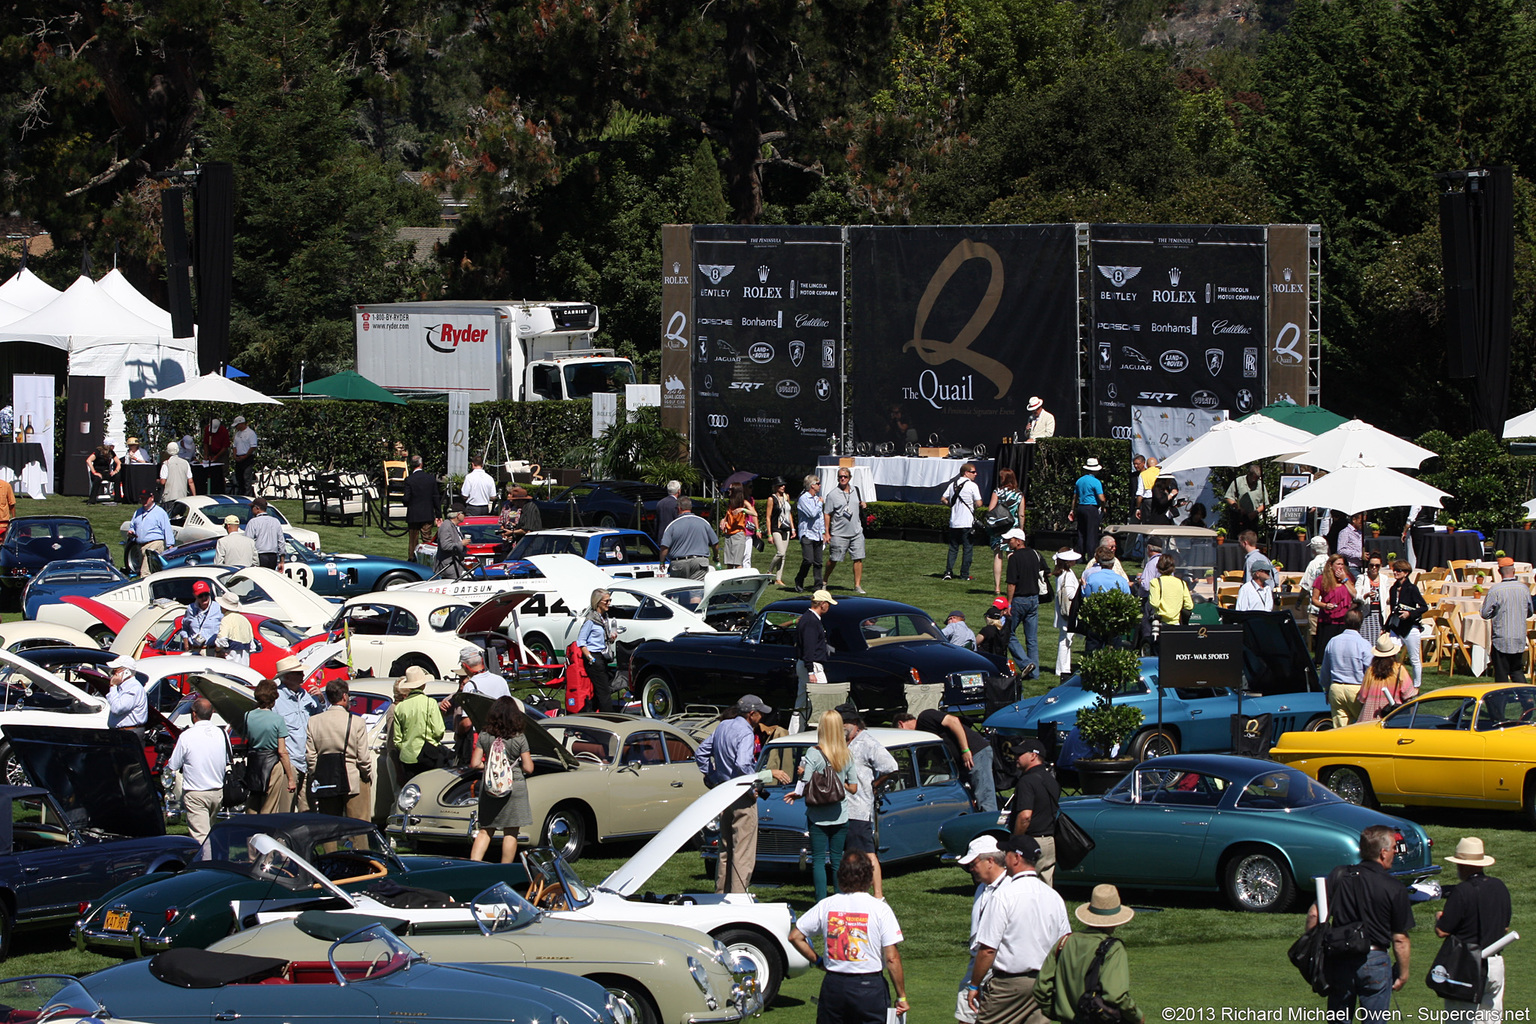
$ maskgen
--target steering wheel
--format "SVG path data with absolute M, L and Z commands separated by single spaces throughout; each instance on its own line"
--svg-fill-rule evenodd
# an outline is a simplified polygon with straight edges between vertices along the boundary
M 589 751 L 582 751 L 574 755 L 576 759 L 589 761 L 599 765 L 603 765 L 607 763 L 601 758 L 595 754 Z
M 524 896 L 528 903 L 538 907 L 549 884 L 543 878 L 531 878 Z
M 564 911 L 570 909 L 566 896 L 562 887 L 551 884 L 544 887 L 537 901 L 530 901 L 541 910 L 552 911 Z
M 388 869 L 381 861 L 365 855 L 353 853 L 333 853 L 323 858 L 320 865 L 322 870 L 335 885 L 340 885 L 377 879 L 387 875 Z M 365 873 L 339 878 L 333 878 L 327 868 L 333 867 L 348 869 L 359 862 L 366 868 Z
M 368 968 L 364 974 L 364 979 L 371 978 L 378 969 L 382 966 L 387 967 L 393 958 L 390 953 L 386 951 L 380 954 L 372 964 Z

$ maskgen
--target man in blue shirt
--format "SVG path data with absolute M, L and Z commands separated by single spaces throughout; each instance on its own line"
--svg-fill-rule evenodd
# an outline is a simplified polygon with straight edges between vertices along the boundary
M 735 707 L 696 751 L 695 761 L 711 788 L 746 775 L 754 775 L 759 783 L 774 782 L 786 786 L 791 780 L 787 773 L 778 769 L 755 771 L 757 726 L 772 710 L 755 695 L 749 694 L 741 698 Z M 716 874 L 716 893 L 747 892 L 755 865 L 758 817 L 757 806 L 758 795 L 755 786 L 745 788 L 742 796 L 722 814 L 720 852 Z
M 802 562 L 797 573 L 794 588 L 797 593 L 803 593 L 806 575 L 814 569 L 814 589 L 819 590 L 824 587 L 823 566 L 823 548 L 825 537 L 825 520 L 824 503 L 820 495 L 820 479 L 814 474 L 808 474 L 803 481 L 804 489 L 797 502 L 797 530 L 802 550 Z
M 1081 580 L 1081 594 L 1084 598 L 1093 594 L 1113 589 L 1129 594 L 1130 590 L 1129 584 L 1125 577 L 1114 570 L 1115 557 L 1113 549 L 1106 545 L 1100 545 L 1094 552 L 1094 562 L 1084 573 Z
M 193 599 L 184 613 L 180 633 L 184 638 L 189 651 L 200 652 L 212 647 L 215 639 L 219 634 L 223 616 L 222 608 L 212 599 L 211 585 L 205 580 L 198 580 L 193 583 Z
M 1361 708 L 1358 695 L 1374 656 L 1372 645 L 1360 633 L 1363 617 L 1359 609 L 1351 609 L 1345 616 L 1344 631 L 1328 641 L 1319 669 L 1320 684 L 1324 687 L 1336 729 L 1353 723 L 1358 718 Z
M 1089 458 L 1084 465 L 1084 474 L 1074 482 L 1075 505 L 1072 517 L 1075 522 L 1078 542 L 1077 549 L 1081 551 L 1093 550 L 1098 537 L 1106 500 L 1104 487 L 1097 475 L 1103 469 L 1097 458 Z
M 287 724 L 286 744 L 297 782 L 296 789 L 291 793 L 283 792 L 281 787 L 275 787 L 269 798 L 269 806 L 274 796 L 279 800 L 277 806 L 263 808 L 265 812 L 308 811 L 306 774 L 300 767 L 307 765 L 307 743 L 309 719 L 325 710 L 323 704 L 303 688 L 304 668 L 298 657 L 289 656 L 279 660 L 274 671 L 279 690 L 274 707 Z
M 245 532 L 257 549 L 260 567 L 277 570 L 286 540 L 282 523 L 273 515 L 268 512 L 269 506 L 267 498 L 259 497 L 252 501 L 250 517 L 247 522 Z
M 174 546 L 174 533 L 168 514 L 157 504 L 153 494 L 146 494 L 140 509 L 135 512 L 130 521 L 130 529 L 134 543 L 134 549 L 128 553 L 131 566 L 136 575 L 141 569 L 143 557 L 149 551 L 163 552 L 167 547 Z
M 142 680 L 138 677 L 135 660 L 121 655 L 109 664 L 110 671 L 108 701 L 108 728 L 130 729 L 142 734 L 147 723 L 148 711 L 147 695 Z

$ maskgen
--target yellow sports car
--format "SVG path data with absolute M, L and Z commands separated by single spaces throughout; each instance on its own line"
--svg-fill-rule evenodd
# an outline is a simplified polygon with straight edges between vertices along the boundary
M 1512 683 L 1447 686 L 1424 694 L 1397 707 L 1377 721 L 1320 732 L 1287 732 L 1280 737 L 1270 756 L 1313 777 L 1350 802 L 1370 806 L 1383 803 L 1519 810 L 1536 823 L 1536 686 Z

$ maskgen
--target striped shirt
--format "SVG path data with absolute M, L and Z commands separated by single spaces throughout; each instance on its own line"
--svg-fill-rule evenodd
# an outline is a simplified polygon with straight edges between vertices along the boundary
M 1532 609 L 1532 595 L 1528 585 L 1514 579 L 1508 579 L 1493 585 L 1487 593 L 1481 611 L 1482 618 L 1491 620 L 1492 645 L 1495 650 L 1508 654 L 1524 653 L 1527 647 L 1526 620 Z

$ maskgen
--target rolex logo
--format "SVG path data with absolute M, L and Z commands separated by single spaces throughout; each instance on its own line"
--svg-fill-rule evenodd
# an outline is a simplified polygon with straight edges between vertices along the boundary
M 1177 287 L 1181 278 L 1181 270 L 1177 267 L 1172 267 L 1169 271 L 1170 286 Z
M 675 260 L 672 264 L 672 271 L 674 275 L 679 274 L 681 269 L 681 263 Z
M 766 283 L 770 273 L 770 268 L 767 266 L 758 266 L 757 271 L 760 283 Z
M 1283 280 L 1286 282 L 1291 282 L 1293 273 L 1291 267 L 1285 267 L 1282 272 Z

